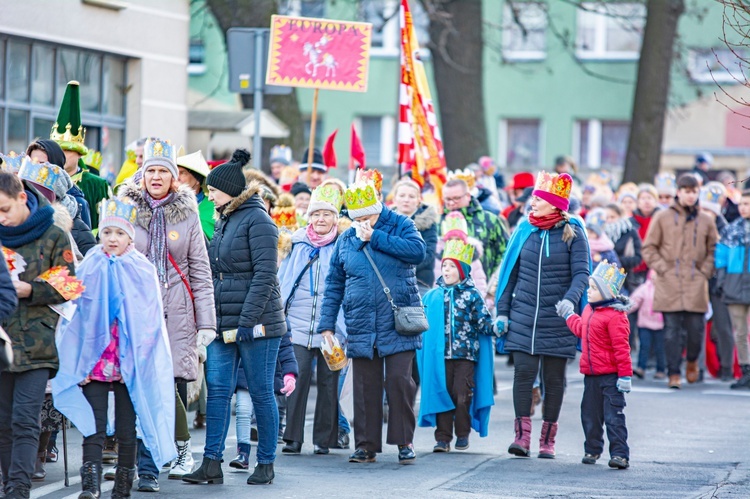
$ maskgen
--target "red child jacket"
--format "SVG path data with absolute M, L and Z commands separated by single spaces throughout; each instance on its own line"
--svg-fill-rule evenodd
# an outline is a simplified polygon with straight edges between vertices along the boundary
M 593 375 L 616 374 L 620 377 L 632 376 L 632 366 L 629 341 L 630 327 L 626 312 L 630 304 L 618 303 L 611 306 L 594 309 L 589 305 L 586 306 L 581 316 L 574 314 L 568 317 L 567 324 L 574 335 L 582 339 L 582 354 L 580 360 L 580 372 L 585 375 Z

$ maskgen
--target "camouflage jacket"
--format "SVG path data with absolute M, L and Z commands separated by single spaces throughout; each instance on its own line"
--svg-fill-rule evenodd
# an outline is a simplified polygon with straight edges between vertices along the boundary
M 21 281 L 30 283 L 32 287 L 31 295 L 27 298 L 19 299 L 18 309 L 2 324 L 11 339 L 14 356 L 14 364 L 9 368 L 9 372 L 23 372 L 35 369 L 50 369 L 52 378 L 58 369 L 58 358 L 55 340 L 55 331 L 59 316 L 47 305 L 60 304 L 66 300 L 49 284 L 35 279 L 41 274 L 52 267 L 63 266 L 68 268 L 70 275 L 75 275 L 73 254 L 68 235 L 59 227 L 51 225 L 41 237 L 14 250 L 22 256 L 26 263 L 26 269 L 19 277 Z
M 506 250 L 508 236 L 502 222 L 497 216 L 490 212 L 483 210 L 476 198 L 472 197 L 471 203 L 468 207 L 459 209 L 466 219 L 470 236 L 475 238 L 482 242 L 484 249 L 483 253 L 480 259 L 484 270 L 487 276 L 491 276 L 495 270 L 499 267 Z M 443 215 L 443 220 L 449 211 L 446 210 Z

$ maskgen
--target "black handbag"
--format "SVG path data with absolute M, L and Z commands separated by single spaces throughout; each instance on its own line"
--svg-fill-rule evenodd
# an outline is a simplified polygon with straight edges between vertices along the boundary
M 400 307 L 395 304 L 388 288 L 384 280 L 372 258 L 366 245 L 363 250 L 381 284 L 393 311 L 394 317 L 395 328 L 398 333 L 405 336 L 416 336 L 428 330 L 429 327 L 423 306 L 416 306 Z

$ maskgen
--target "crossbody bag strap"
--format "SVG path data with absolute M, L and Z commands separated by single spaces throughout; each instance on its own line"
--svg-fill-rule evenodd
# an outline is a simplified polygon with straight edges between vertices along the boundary
M 310 259 L 297 277 L 295 281 L 288 297 L 285 304 L 284 311 L 285 315 L 288 315 L 288 310 L 291 303 L 298 287 L 303 277 L 307 271 L 318 258 L 320 254 L 317 254 Z
M 380 282 L 383 287 L 383 290 L 386 295 L 389 302 L 393 310 L 395 310 L 399 307 L 396 306 L 390 293 L 390 290 L 386 284 L 379 270 L 374 261 L 369 253 L 367 246 L 363 247 L 363 251 L 368 260 L 376 274 L 376 275 Z
M 190 297 L 191 301 L 195 300 L 189 281 L 185 274 L 184 274 L 171 254 L 172 253 L 168 253 L 168 259 L 178 274 L 185 286 L 187 290 Z

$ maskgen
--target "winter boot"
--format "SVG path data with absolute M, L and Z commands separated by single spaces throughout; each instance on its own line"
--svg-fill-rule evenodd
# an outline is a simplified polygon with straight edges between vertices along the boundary
M 255 468 L 253 474 L 248 478 L 247 483 L 249 485 L 261 485 L 272 484 L 273 480 L 275 476 L 274 471 L 274 467 L 273 463 L 269 464 L 262 464 L 258 463 Z
M 192 471 L 194 464 L 191 448 L 191 440 L 185 441 L 177 441 L 176 446 L 178 455 L 168 475 L 168 479 L 180 479 L 185 475 Z
M 5 499 L 30 499 L 30 488 L 24 485 L 17 485 L 6 490 Z
M 120 499 L 129 498 L 131 495 L 131 491 L 135 475 L 135 468 L 127 468 L 117 467 L 115 474 L 115 483 L 112 492 L 111 499 Z
M 695 383 L 699 380 L 700 374 L 700 370 L 697 361 L 688 361 L 686 365 L 686 371 L 685 376 L 688 383 Z
M 223 484 L 223 474 L 220 460 L 214 460 L 204 457 L 201 465 L 198 469 L 191 473 L 186 474 L 182 476 L 182 481 L 197 484 Z
M 508 450 L 509 453 L 519 457 L 530 457 L 531 417 L 519 417 L 515 419 L 515 440 L 510 446 Z
M 82 491 L 78 499 L 99 499 L 101 492 L 100 486 L 101 482 L 102 469 L 100 464 L 95 462 L 85 462 L 80 470 L 82 481 Z
M 47 453 L 46 450 L 38 453 L 34 471 L 31 477 L 31 481 L 44 481 L 46 474 L 45 466 Z
M 228 464 L 232 468 L 243 470 L 249 470 L 249 456 L 251 449 L 251 444 L 239 443 L 238 446 L 238 456 Z
M 668 386 L 669 388 L 674 389 L 680 389 L 681 387 L 681 377 L 678 373 L 673 375 L 669 375 Z
M 742 377 L 734 383 L 730 385 L 730 389 L 750 389 L 750 365 L 746 364 L 747 365 L 741 365 Z
M 558 423 L 553 423 L 544 421 L 540 437 L 540 450 L 538 456 L 540 458 L 551 459 L 555 459 L 555 440 L 558 427 Z

